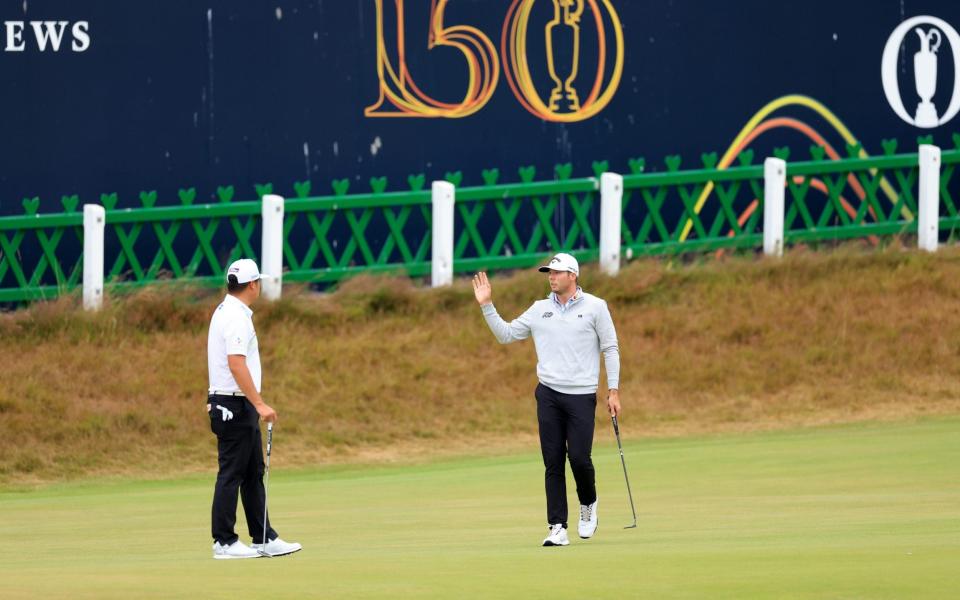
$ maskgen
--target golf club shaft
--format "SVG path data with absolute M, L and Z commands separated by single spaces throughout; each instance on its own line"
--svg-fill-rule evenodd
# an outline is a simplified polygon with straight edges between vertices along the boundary
M 632 513 L 634 525 L 636 525 L 636 515 L 633 498 L 626 466 L 625 463 L 625 459 L 620 436 L 617 417 L 612 415 L 612 421 L 615 432 L 622 465 Z
M 264 481 L 264 513 L 262 535 L 261 541 L 263 545 L 263 553 L 266 554 L 267 534 L 267 511 L 268 489 L 269 477 L 270 459 L 272 447 L 272 440 L 273 422 L 267 423 L 267 434 L 266 455 Z

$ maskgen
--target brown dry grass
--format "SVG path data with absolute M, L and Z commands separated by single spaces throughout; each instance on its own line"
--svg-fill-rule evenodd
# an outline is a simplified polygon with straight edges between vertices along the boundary
M 634 262 L 615 280 L 598 275 L 590 264 L 583 281 L 585 289 L 609 300 L 620 335 L 625 429 L 635 435 L 674 435 L 745 430 L 960 412 L 960 252 L 951 248 L 933 256 L 896 248 L 865 252 L 854 246 L 820 254 L 796 249 L 782 262 L 744 257 L 682 264 L 660 261 Z M 286 465 L 356 461 L 413 460 L 440 453 L 475 453 L 535 444 L 535 354 L 531 343 L 498 346 L 482 321 L 467 280 L 441 290 L 421 290 L 405 279 L 361 278 L 346 283 L 334 294 L 321 296 L 294 289 L 279 303 L 255 307 L 263 363 L 265 396 L 281 413 L 278 435 Z M 213 468 L 215 451 L 205 412 L 207 322 L 219 296 L 196 290 L 160 286 L 110 303 L 99 315 L 80 312 L 71 298 L 0 316 L 3 365 L 0 387 L 0 482 L 25 483 L 103 474 L 164 476 Z M 547 292 L 541 275 L 526 273 L 494 279 L 495 300 L 502 315 L 512 317 Z

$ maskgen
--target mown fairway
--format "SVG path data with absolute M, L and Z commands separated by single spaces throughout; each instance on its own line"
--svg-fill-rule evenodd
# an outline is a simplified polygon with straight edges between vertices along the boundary
M 212 561 L 207 533 L 212 476 L 177 481 L 68 484 L 34 491 L 0 493 L 6 551 L 0 563 L 0 597 L 5 598 L 652 598 L 957 598 L 960 590 L 960 418 L 943 418 L 910 423 L 849 426 L 764 434 L 631 442 L 626 449 L 640 515 L 639 529 L 622 530 L 630 519 L 616 448 L 606 445 L 594 449 L 600 488 L 600 528 L 595 540 L 573 540 L 568 548 L 539 548 L 544 531 L 541 469 L 537 453 L 410 466 L 293 471 L 285 468 L 282 429 L 276 439 L 270 497 L 276 527 L 285 538 L 301 541 L 306 550 L 289 558 L 240 561 Z

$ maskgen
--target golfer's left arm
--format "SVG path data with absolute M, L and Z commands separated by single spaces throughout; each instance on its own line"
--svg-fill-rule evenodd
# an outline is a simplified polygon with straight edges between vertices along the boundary
M 619 347 L 615 328 L 606 302 L 604 302 L 597 319 L 596 326 L 600 349 L 603 354 L 609 392 L 607 400 L 608 410 L 612 416 L 619 416 L 621 412 L 621 406 L 619 396 L 619 380 L 620 370 Z

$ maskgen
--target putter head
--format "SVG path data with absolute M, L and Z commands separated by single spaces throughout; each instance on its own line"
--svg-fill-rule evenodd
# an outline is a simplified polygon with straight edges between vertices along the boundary
M 626 529 L 637 528 L 637 524 L 635 522 L 631 525 L 625 526 L 624 529 Z
M 257 551 L 260 556 L 263 557 L 269 558 L 273 558 L 273 555 L 268 553 L 262 549 L 258 549 Z

